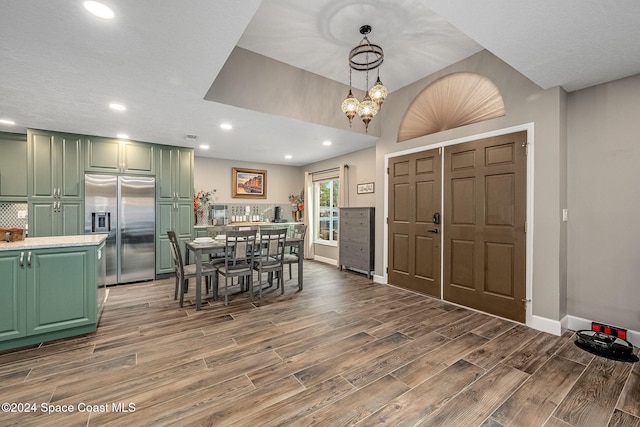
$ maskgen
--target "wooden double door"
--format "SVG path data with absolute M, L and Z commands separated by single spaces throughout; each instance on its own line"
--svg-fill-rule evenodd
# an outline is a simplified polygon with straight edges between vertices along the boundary
M 526 131 L 391 158 L 389 162 L 388 281 L 392 284 L 524 323 L 526 311 L 525 301 L 526 293 L 526 242 L 525 231 L 526 209 Z

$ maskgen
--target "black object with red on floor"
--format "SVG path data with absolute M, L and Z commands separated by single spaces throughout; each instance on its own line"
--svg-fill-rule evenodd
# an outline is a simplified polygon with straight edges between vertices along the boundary
M 601 324 L 596 322 L 592 322 L 591 330 L 580 330 L 576 332 L 576 339 L 575 344 L 579 347 L 593 354 L 614 360 L 634 363 L 640 360 L 633 352 L 633 345 L 626 340 L 628 332 L 624 329 Z

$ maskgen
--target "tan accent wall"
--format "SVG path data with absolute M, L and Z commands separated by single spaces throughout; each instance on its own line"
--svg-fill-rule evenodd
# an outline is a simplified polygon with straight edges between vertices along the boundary
M 210 202 L 216 204 L 239 203 L 252 203 L 285 204 L 289 203 L 288 196 L 292 194 L 299 194 L 304 185 L 304 179 L 300 179 L 300 167 L 287 166 L 229 160 L 200 157 L 195 157 L 194 166 L 194 187 L 196 191 L 202 189 L 206 191 L 217 190 Z M 238 167 L 250 169 L 267 170 L 267 199 L 250 199 L 232 198 L 231 186 L 232 172 L 232 167 Z

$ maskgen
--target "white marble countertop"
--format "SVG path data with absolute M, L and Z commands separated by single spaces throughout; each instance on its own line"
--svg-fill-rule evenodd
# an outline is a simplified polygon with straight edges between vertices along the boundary
M 56 236 L 48 237 L 28 237 L 24 240 L 20 241 L 16 241 L 8 243 L 4 241 L 0 241 L 0 251 L 19 250 L 27 250 L 45 248 L 72 247 L 77 246 L 97 246 L 106 240 L 108 234 L 90 234 L 88 235 Z

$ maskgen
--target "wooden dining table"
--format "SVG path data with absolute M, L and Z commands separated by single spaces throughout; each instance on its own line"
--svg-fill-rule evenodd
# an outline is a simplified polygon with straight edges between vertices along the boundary
M 201 287 L 203 256 L 214 253 L 218 253 L 225 250 L 225 240 L 219 239 L 205 240 L 207 241 L 199 240 L 189 241 L 185 242 L 185 264 L 190 264 L 190 253 L 193 251 L 196 265 L 196 311 L 200 310 L 201 306 Z M 285 241 L 285 247 L 292 247 L 297 248 L 299 261 L 298 264 L 298 287 L 299 291 L 303 291 L 303 270 L 304 248 L 304 240 L 300 238 L 287 238 Z

